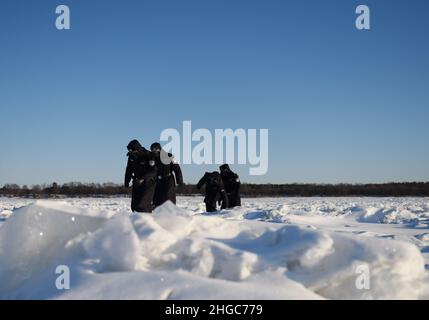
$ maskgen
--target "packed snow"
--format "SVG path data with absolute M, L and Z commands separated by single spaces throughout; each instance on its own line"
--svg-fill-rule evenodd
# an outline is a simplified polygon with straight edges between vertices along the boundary
M 178 207 L 169 202 L 156 209 L 153 214 L 132 214 L 129 210 L 130 198 L 92 198 L 52 200 L 38 200 L 11 198 L 0 198 L 0 299 L 429 299 L 429 198 L 275 198 L 243 199 L 243 207 L 207 214 L 201 197 L 178 197 Z M 57 266 L 67 266 L 70 271 L 70 289 L 57 288 Z

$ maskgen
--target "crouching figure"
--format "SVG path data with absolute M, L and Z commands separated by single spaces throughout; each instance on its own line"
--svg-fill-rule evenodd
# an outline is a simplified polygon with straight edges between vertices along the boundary
M 237 206 L 241 206 L 241 202 L 240 189 L 241 184 L 239 176 L 231 170 L 228 164 L 223 164 L 220 168 L 221 177 L 225 188 L 229 202 L 227 208 L 232 208 Z
M 217 204 L 221 204 L 221 208 L 228 208 L 228 199 L 222 180 L 221 176 L 219 172 L 206 172 L 205 174 L 198 183 L 196 188 L 201 189 L 202 186 L 205 185 L 205 197 L 204 201 L 206 205 L 206 212 L 212 212 L 217 211 Z

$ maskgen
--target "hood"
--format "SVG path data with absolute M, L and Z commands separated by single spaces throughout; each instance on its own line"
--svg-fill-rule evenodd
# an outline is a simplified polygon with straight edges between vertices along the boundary
M 153 150 L 154 149 L 159 149 L 161 151 L 162 148 L 160 143 L 156 142 L 152 144 L 150 148 L 151 150 L 152 152 Z
M 228 164 L 224 164 L 219 167 L 219 168 L 221 171 L 226 169 L 226 170 L 230 171 L 230 168 Z
M 132 140 L 128 145 L 127 148 L 129 151 L 126 156 L 130 156 L 136 159 L 141 159 L 145 157 L 147 157 L 152 154 L 152 153 L 147 150 L 136 140 Z
M 132 140 L 132 142 L 131 140 L 127 146 L 127 149 L 133 151 L 139 151 L 143 149 L 142 145 L 140 144 L 138 140 Z

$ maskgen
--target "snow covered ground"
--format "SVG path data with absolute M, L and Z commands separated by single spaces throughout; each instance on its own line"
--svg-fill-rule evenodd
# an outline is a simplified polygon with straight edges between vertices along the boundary
M 243 207 L 211 214 L 205 213 L 201 197 L 178 197 L 178 207 L 168 203 L 157 209 L 154 214 L 130 214 L 128 198 L 95 199 L 33 200 L 0 198 L 0 299 L 429 299 L 429 198 L 277 198 L 243 199 Z M 66 265 L 70 270 L 70 290 L 58 290 L 55 284 L 58 276 L 55 272 L 58 265 Z

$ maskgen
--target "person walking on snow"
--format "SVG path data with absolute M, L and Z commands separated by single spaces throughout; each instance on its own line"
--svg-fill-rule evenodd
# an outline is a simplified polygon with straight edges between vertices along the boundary
M 157 179 L 153 203 L 155 207 L 161 205 L 169 200 L 175 204 L 176 204 L 176 185 L 183 186 L 183 178 L 181 169 L 179 165 L 172 154 L 164 151 L 159 143 L 153 143 L 151 146 L 151 152 L 155 155 L 155 159 L 157 170 Z
M 132 191 L 131 210 L 134 212 L 144 212 L 148 213 L 152 212 L 152 205 L 156 182 L 157 169 L 155 161 L 155 155 L 150 151 L 141 146 L 138 140 L 133 140 L 127 145 L 128 153 L 127 152 L 128 159 L 125 174 L 124 184 L 127 189 L 129 187 L 132 179 Z
M 217 203 L 221 204 L 221 208 L 228 208 L 228 198 L 219 172 L 214 172 L 206 172 L 204 176 L 200 180 L 197 185 L 197 189 L 201 189 L 202 186 L 205 185 L 205 197 L 204 201 L 206 204 L 206 212 L 212 212 L 217 211 Z

